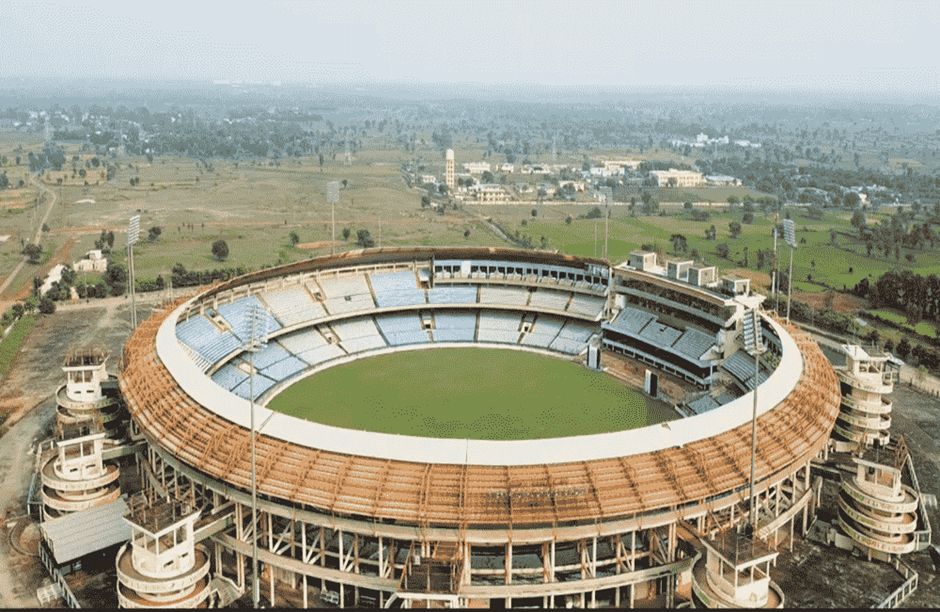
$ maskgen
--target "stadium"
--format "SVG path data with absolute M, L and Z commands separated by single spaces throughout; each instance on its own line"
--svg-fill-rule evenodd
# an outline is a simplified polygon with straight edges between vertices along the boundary
M 810 484 L 810 461 L 825 449 L 840 408 L 839 380 L 817 345 L 805 334 L 758 308 L 764 297 L 752 292 L 746 278 L 718 275 L 714 268 L 640 251 L 619 267 L 600 259 L 508 248 L 406 248 L 353 251 L 251 273 L 166 305 L 139 326 L 125 348 L 118 380 L 131 417 L 131 435 L 147 444 L 140 463 L 146 489 L 202 508 L 192 532 L 205 543 L 199 563 L 243 589 L 250 588 L 252 542 L 257 544 L 265 596 L 275 605 L 313 605 L 312 596 L 344 606 L 674 606 L 692 600 L 705 605 L 782 606 L 785 596 L 768 577 L 774 547 L 808 525 L 818 500 Z M 552 423 L 547 434 L 511 428 L 510 435 L 474 435 L 474 428 L 431 437 L 424 428 L 369 430 L 368 418 L 340 426 L 316 416 L 321 376 L 381 357 L 389 363 L 421 353 L 429 358 L 396 389 L 425 386 L 424 367 L 443 351 L 466 350 L 467 369 L 479 355 L 564 360 L 640 394 L 650 412 L 631 424 L 612 418 L 584 431 L 568 425 L 582 421 L 552 406 L 553 421 L 537 413 L 523 424 Z M 734 530 L 750 519 L 753 411 L 757 411 L 755 476 L 757 539 L 742 541 Z M 281 393 L 306 383 L 307 414 L 298 417 L 271 408 Z M 258 522 L 251 525 L 250 397 L 255 397 Z M 504 377 L 494 372 L 508 406 L 522 405 L 525 371 Z M 261 322 L 265 344 L 249 352 L 251 322 Z M 618 409 L 590 396 L 582 403 L 604 415 Z M 206 598 L 198 593 L 180 602 L 196 605 Z M 133 606 L 132 585 L 120 603 Z M 121 583 L 145 587 L 119 572 Z

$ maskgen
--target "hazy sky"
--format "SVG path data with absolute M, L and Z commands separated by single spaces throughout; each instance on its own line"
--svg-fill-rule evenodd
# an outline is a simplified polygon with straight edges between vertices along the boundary
M 940 1 L 825 1 L 671 2 L 639 0 L 612 2 L 485 2 L 325 1 L 241 2 L 173 1 L 23 2 L 0 0 L 0 79 L 25 77 L 62 78 L 233 80 L 295 83 L 344 84 L 366 81 L 620 86 L 646 88 L 677 86 L 841 91 L 921 92 L 935 98 L 940 82 Z

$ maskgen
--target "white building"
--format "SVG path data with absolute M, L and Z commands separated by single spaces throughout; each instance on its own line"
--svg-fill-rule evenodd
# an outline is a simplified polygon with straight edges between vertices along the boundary
M 107 267 L 107 261 L 100 250 L 91 250 L 85 254 L 83 258 L 73 264 L 73 269 L 77 272 L 105 272 Z
M 739 186 L 743 183 L 738 179 L 732 176 L 726 175 L 707 175 L 705 178 L 709 186 Z
M 436 176 L 432 175 L 421 175 L 420 179 L 422 183 L 436 183 Z
M 650 171 L 650 175 L 654 177 L 657 181 L 658 186 L 662 187 L 666 186 L 689 187 L 701 186 L 705 184 L 705 180 L 701 172 L 690 171 L 671 168 L 667 171 L 659 170 Z M 669 184 L 674 182 L 673 186 Z
M 468 192 L 471 198 L 475 199 L 476 203 L 485 204 L 505 203 L 509 201 L 509 194 L 501 185 L 495 184 L 478 184 L 469 188 Z
M 504 163 L 502 164 L 496 164 L 496 172 L 513 173 L 514 171 L 514 164 Z
M 472 174 L 479 174 L 485 171 L 491 171 L 491 164 L 486 162 L 469 162 L 463 164 L 463 168 L 468 172 Z
M 453 149 L 447 149 L 446 153 L 445 174 L 445 182 L 448 188 L 452 191 L 455 185 L 455 157 Z

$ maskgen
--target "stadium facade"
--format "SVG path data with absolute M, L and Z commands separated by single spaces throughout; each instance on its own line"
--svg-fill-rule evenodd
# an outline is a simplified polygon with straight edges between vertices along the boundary
M 276 604 L 312 605 L 311 592 L 340 605 L 500 605 L 513 606 L 674 605 L 693 598 L 707 605 L 780 606 L 784 596 L 768 577 L 777 545 L 809 525 L 818 503 L 818 482 L 810 482 L 810 461 L 825 451 L 840 408 L 839 381 L 831 365 L 811 338 L 768 313 L 757 314 L 757 341 L 768 349 L 756 358 L 743 350 L 742 333 L 762 300 L 741 277 L 717 277 L 714 269 L 640 252 L 619 268 L 599 259 L 496 248 L 399 248 L 348 252 L 248 274 L 167 306 L 141 324 L 125 348 L 118 380 L 131 417 L 131 436 L 147 444 L 140 463 L 146 489 L 156 496 L 181 498 L 201 511 L 187 533 L 212 542 L 213 572 L 249 590 L 252 540 L 258 544 L 265 595 Z M 672 404 L 684 418 L 635 430 L 565 438 L 509 441 L 430 439 L 339 429 L 271 412 L 262 406 L 283 388 L 316 371 L 373 354 L 451 346 L 494 346 L 543 352 L 601 369 Z M 258 523 L 251 522 L 250 395 L 256 395 Z M 755 477 L 757 509 L 756 539 L 735 536 L 751 512 L 752 410 L 757 410 Z M 244 349 L 251 309 L 265 313 L 267 345 L 249 358 Z

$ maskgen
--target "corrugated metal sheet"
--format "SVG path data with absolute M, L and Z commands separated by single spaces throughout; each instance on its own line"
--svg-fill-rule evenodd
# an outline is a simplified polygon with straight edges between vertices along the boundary
M 130 539 L 131 535 L 131 526 L 122 519 L 129 511 L 125 500 L 121 498 L 90 509 L 41 523 L 43 535 L 50 547 L 57 563 L 65 563 L 91 553 Z

